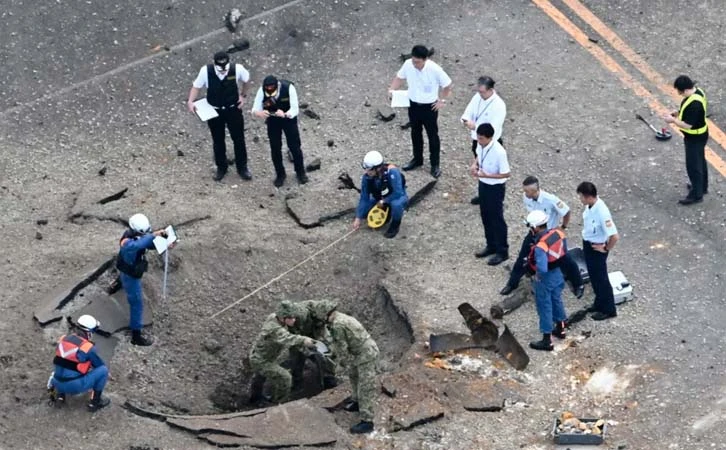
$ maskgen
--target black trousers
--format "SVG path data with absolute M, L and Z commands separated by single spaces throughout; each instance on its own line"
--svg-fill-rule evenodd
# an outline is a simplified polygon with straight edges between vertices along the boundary
M 213 150 L 215 163 L 218 169 L 226 171 L 228 167 L 228 162 L 226 154 L 225 131 L 225 126 L 228 130 L 234 145 L 235 163 L 237 170 L 241 171 L 247 168 L 247 154 L 244 133 L 244 119 L 241 111 L 237 106 L 225 109 L 217 109 L 218 117 L 208 120 L 207 123 L 210 130 L 213 142 Z
M 608 253 L 598 252 L 592 248 L 592 243 L 583 240 L 583 251 L 591 285 L 595 294 L 594 306 L 595 310 L 606 314 L 611 315 L 616 313 L 616 309 L 612 287 L 609 281 L 608 275 L 607 262 Z
M 708 177 L 707 162 L 705 158 L 705 147 L 708 140 L 708 132 L 701 135 L 689 136 L 684 138 L 686 169 L 690 181 L 691 187 L 688 198 L 701 199 L 703 195 L 708 189 Z
M 531 251 L 531 247 L 535 244 L 534 237 L 530 231 L 524 238 L 517 259 L 513 265 L 508 282 L 509 286 L 517 286 L 521 279 L 526 273 L 525 267 L 526 261 Z M 566 281 L 570 283 L 573 288 L 578 287 L 584 284 L 576 261 L 567 252 L 564 257 L 560 260 L 560 268 Z
M 413 159 L 419 163 L 423 164 L 423 147 L 424 143 L 423 136 L 423 129 L 425 128 L 429 143 L 430 163 L 433 168 L 440 165 L 440 140 L 438 134 L 438 126 L 437 124 L 438 112 L 432 109 L 433 104 L 426 104 L 411 102 L 408 110 L 409 118 L 411 125 L 411 136 L 413 151 Z
M 492 185 L 486 184 L 479 180 L 479 203 L 481 220 L 485 232 L 486 246 L 501 255 L 508 255 L 507 234 L 508 230 L 503 214 L 503 206 L 505 195 L 505 183 Z
M 271 157 L 277 177 L 282 177 L 286 175 L 285 167 L 283 163 L 282 146 L 282 133 L 284 132 L 288 148 L 292 154 L 295 172 L 299 175 L 303 175 L 305 170 L 297 117 L 291 119 L 272 116 L 266 119 L 268 138 L 270 143 L 271 153 Z

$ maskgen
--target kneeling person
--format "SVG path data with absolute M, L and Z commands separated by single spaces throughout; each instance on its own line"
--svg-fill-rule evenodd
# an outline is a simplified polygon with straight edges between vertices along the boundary
M 532 248 L 528 260 L 530 273 L 534 273 L 534 288 L 536 305 L 539 318 L 539 326 L 543 336 L 542 340 L 529 343 L 531 349 L 549 351 L 553 350 L 552 335 L 561 339 L 565 339 L 566 315 L 561 295 L 564 288 L 564 279 L 559 266 L 567 250 L 566 238 L 563 232 L 558 229 L 547 230 L 548 215 L 539 209 L 529 213 L 527 217 L 527 223 L 534 237 L 535 244 Z
M 96 352 L 95 344 L 90 340 L 93 332 L 99 325 L 98 321 L 91 315 L 82 315 L 78 320 L 76 326 L 76 332 L 61 337 L 56 347 L 56 353 L 53 361 L 55 368 L 49 384 L 53 401 L 64 402 L 67 394 L 73 395 L 82 393 L 91 390 L 91 397 L 87 407 L 89 411 L 94 412 L 110 404 L 110 399 L 102 397 L 102 392 L 107 382 L 108 376 L 108 370 L 104 362 Z
M 371 151 L 365 155 L 362 166 L 365 171 L 361 181 L 361 194 L 352 228 L 358 230 L 362 219 L 366 218 L 370 210 L 377 205 L 382 208 L 390 208 L 391 223 L 384 236 L 391 239 L 397 235 L 408 200 L 405 188 L 405 179 L 399 169 L 394 165 L 385 163 L 382 155 L 377 151 Z

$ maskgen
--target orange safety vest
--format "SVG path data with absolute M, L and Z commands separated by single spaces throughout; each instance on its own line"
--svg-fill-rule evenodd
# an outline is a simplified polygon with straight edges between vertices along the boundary
M 544 234 L 535 245 L 531 248 L 528 260 L 531 272 L 536 272 L 535 248 L 541 248 L 547 255 L 548 267 L 549 269 L 557 267 L 557 263 L 566 253 L 566 249 L 564 243 L 565 235 L 560 229 L 552 229 Z
M 76 335 L 63 335 L 60 339 L 56 349 L 55 357 L 53 363 L 62 367 L 79 372 L 84 375 L 91 369 L 91 361 L 80 362 L 77 355 L 78 351 L 89 353 L 94 345 L 91 341 Z

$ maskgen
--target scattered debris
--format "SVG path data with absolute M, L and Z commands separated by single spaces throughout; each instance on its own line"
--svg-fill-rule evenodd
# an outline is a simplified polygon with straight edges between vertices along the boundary
M 406 130 L 411 128 L 411 122 L 409 121 L 402 125 L 400 125 L 400 129 L 402 130 Z
M 557 444 L 573 444 L 598 445 L 603 442 L 607 426 L 606 422 L 602 419 L 578 419 L 570 412 L 564 412 L 560 417 L 555 420 L 553 432 L 554 439 Z
M 588 40 L 593 43 L 598 44 L 599 42 L 599 40 L 595 38 L 589 37 L 588 35 Z
M 237 8 L 232 8 L 224 17 L 224 23 L 226 28 L 232 33 L 236 32 L 239 24 L 242 18 L 242 12 Z
M 342 183 L 341 184 L 338 189 L 353 189 L 360 193 L 360 189 L 355 185 L 355 183 L 351 177 L 347 172 L 343 172 L 338 176 L 338 180 Z
M 387 122 L 391 121 L 395 118 L 396 114 L 390 107 L 386 106 L 382 106 L 377 109 L 377 118 L 383 122 Z
M 407 409 L 398 415 L 390 417 L 392 424 L 392 431 L 404 431 L 409 430 L 417 426 L 432 422 L 444 417 L 444 408 L 439 402 L 431 398 L 426 398 L 421 401 L 411 403 Z
M 432 359 L 424 362 L 424 365 L 429 368 L 441 369 L 448 370 L 452 370 L 452 366 L 448 362 L 441 358 L 435 357 Z
M 36 222 L 37 225 L 46 225 L 48 224 L 48 220 L 46 219 L 38 219 Z
M 104 176 L 105 175 L 107 171 L 107 168 L 108 167 L 104 166 L 98 171 L 98 175 L 100 176 Z
M 367 100 L 364 102 L 364 106 L 366 107 L 370 107 L 371 106 L 371 102 L 370 104 L 369 100 Z
M 121 199 L 127 192 L 129 188 L 125 188 L 120 191 L 101 199 L 96 203 L 100 204 L 104 204 Z
M 177 156 L 182 157 L 186 156 L 185 155 L 183 151 L 181 150 L 177 150 Z
M 35 239 L 37 240 L 41 240 L 43 239 L 43 235 L 38 231 L 36 231 Z
M 315 171 L 320 169 L 321 167 L 321 162 L 320 158 L 313 158 L 306 166 L 306 171 L 309 172 Z
M 304 115 L 312 119 L 316 120 L 320 120 L 320 116 L 312 110 L 310 109 L 305 109 L 303 112 Z
M 333 147 L 335 145 L 334 140 L 333 141 L 332 139 L 327 141 L 327 146 L 329 147 Z
M 226 50 L 228 54 L 231 54 L 249 49 L 250 45 L 249 40 L 245 39 L 239 39 L 232 41 L 232 43 Z
M 211 338 L 204 340 L 203 346 L 206 351 L 211 354 L 215 354 L 219 352 L 223 347 L 218 341 L 212 338 Z

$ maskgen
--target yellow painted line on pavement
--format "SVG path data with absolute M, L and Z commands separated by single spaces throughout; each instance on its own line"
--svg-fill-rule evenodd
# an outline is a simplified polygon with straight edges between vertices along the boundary
M 616 75 L 625 86 L 629 88 L 637 95 L 647 100 L 651 109 L 658 114 L 668 114 L 671 110 L 661 103 L 656 96 L 635 79 L 616 61 L 598 46 L 589 41 L 589 37 L 548 0 L 530 0 L 538 7 L 604 66 L 608 70 Z M 726 162 L 709 147 L 706 147 L 706 159 L 722 176 L 726 177 Z M 671 126 L 678 135 L 682 135 L 677 127 Z
M 578 0 L 561 0 L 571 9 L 584 21 L 597 32 L 619 53 L 632 65 L 637 69 L 652 83 L 662 92 L 672 98 L 679 104 L 682 99 L 671 85 L 636 52 L 629 46 L 609 27 L 603 22 L 583 4 Z M 709 135 L 726 151 L 726 133 L 708 118 Z

